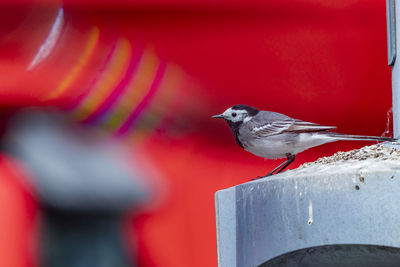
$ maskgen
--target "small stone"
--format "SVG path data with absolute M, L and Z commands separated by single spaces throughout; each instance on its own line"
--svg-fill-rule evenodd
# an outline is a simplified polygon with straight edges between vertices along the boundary
M 372 158 L 376 159 L 385 160 L 389 159 L 392 160 L 400 160 L 400 152 L 397 148 L 389 147 L 385 146 L 381 144 L 376 144 L 378 145 L 373 145 L 364 147 L 360 149 L 357 149 L 345 152 L 340 151 L 329 157 L 322 157 L 315 161 L 316 162 L 305 163 L 298 168 L 303 168 L 312 166 L 318 164 L 322 165 L 329 164 L 341 161 L 358 160 L 358 161 L 365 160 Z

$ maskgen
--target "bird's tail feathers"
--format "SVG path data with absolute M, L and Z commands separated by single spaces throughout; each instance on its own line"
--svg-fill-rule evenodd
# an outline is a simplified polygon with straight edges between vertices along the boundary
M 336 138 L 338 139 L 336 140 L 347 140 L 366 141 L 381 141 L 396 142 L 399 140 L 395 138 L 386 137 L 370 136 L 355 135 L 351 135 L 335 133 L 330 133 L 330 136 Z

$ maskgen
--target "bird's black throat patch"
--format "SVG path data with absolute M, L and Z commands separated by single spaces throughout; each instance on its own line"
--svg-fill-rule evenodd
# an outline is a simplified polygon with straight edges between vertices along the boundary
M 240 121 L 236 122 L 229 121 L 231 120 L 226 120 L 226 121 L 230 127 L 232 131 L 236 142 L 240 147 L 244 148 L 243 144 L 240 141 L 238 137 L 239 133 L 239 129 L 242 123 L 244 122 Z

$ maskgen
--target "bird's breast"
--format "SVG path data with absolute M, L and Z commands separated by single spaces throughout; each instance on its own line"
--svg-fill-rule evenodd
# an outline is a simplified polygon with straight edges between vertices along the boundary
M 271 137 L 252 139 L 246 142 L 242 142 L 245 150 L 255 155 L 266 158 L 270 159 L 285 158 L 288 153 L 292 154 L 294 150 L 292 144 L 284 142 L 281 138 L 277 138 L 276 136 L 269 136 Z
M 245 150 L 255 155 L 262 157 L 271 159 L 282 158 L 286 157 L 287 154 L 296 154 L 301 152 L 312 147 L 331 142 L 336 140 L 327 135 L 318 133 L 299 133 L 287 132 L 279 134 L 260 138 L 253 137 L 245 138 L 244 137 L 241 141 L 243 144 Z

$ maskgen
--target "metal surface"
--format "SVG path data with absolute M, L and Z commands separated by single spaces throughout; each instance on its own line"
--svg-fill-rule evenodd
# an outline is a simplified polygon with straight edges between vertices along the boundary
M 386 0 L 386 7 L 387 29 L 387 35 L 388 57 L 388 65 L 392 65 L 395 63 L 396 55 L 396 23 L 395 4 L 395 0 Z
M 311 267 L 318 267 L 322 266 L 327 267 L 353 267 L 357 266 L 368 267 L 389 267 L 398 266 L 400 262 L 400 248 L 387 247 L 383 246 L 365 245 L 330 245 L 328 246 L 324 246 L 309 248 L 289 253 L 273 259 L 260 265 L 259 267 L 277 267 L 281 266 L 290 267 L 304 266 Z
M 229 188 L 225 190 L 220 191 L 215 194 L 215 199 L 217 219 L 216 221 L 217 229 L 217 243 L 219 244 L 218 253 L 218 266 L 236 266 L 236 241 L 235 234 L 231 234 L 236 232 L 236 216 L 235 193 L 235 188 Z
M 268 178 L 239 185 L 216 192 L 219 263 L 220 267 L 236 266 L 241 267 L 258 266 L 285 254 L 314 247 L 351 244 L 381 246 L 400 248 L 400 237 L 398 233 L 400 218 L 400 162 L 396 160 L 375 160 L 371 159 L 357 162 L 345 162 L 294 170 Z M 357 256 L 359 249 L 347 250 L 347 255 L 356 257 L 352 262 L 361 263 L 365 260 Z
M 392 90 L 393 112 L 393 129 L 394 137 L 400 137 L 400 68 L 399 64 L 395 61 L 392 67 Z M 388 25 L 388 27 L 392 24 L 397 24 L 400 17 L 400 4 L 395 5 L 394 4 L 395 0 L 392 0 L 387 3 L 387 7 L 390 7 L 390 5 L 394 5 L 395 13 L 393 11 L 394 16 L 391 17 L 390 21 L 395 21 Z M 391 36 L 394 36 L 396 40 L 400 40 L 400 31 L 399 27 L 394 27 L 395 35 L 391 34 Z M 399 52 L 399 46 L 395 45 L 394 47 L 397 55 Z M 387 8 L 390 12 L 393 8 Z M 393 46 L 392 45 L 390 51 L 393 49 Z M 393 28 L 392 30 L 389 32 L 392 32 Z

